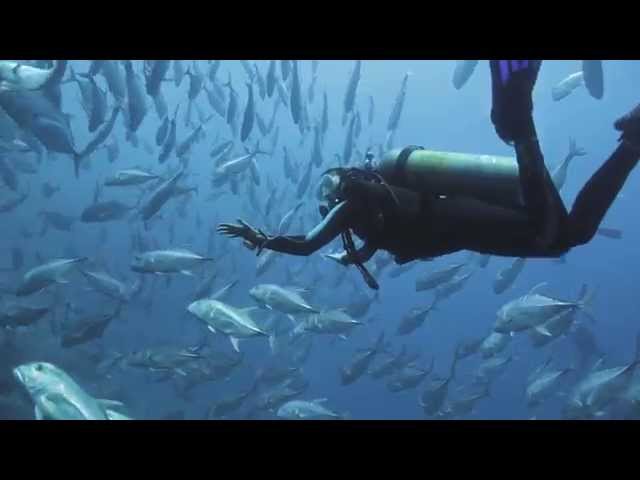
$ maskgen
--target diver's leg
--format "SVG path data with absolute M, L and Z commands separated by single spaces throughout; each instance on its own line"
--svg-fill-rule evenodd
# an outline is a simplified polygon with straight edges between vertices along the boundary
M 497 134 L 505 143 L 512 144 L 515 140 L 525 138 L 528 133 L 529 125 L 529 120 L 533 113 L 532 92 L 536 82 L 541 65 L 541 61 L 531 60 L 491 60 L 490 65 L 492 88 L 492 103 L 491 118 Z
M 446 232 L 446 243 L 451 252 L 459 250 L 468 250 L 486 254 L 517 257 L 546 256 L 546 249 L 539 248 L 534 242 L 538 228 L 525 209 L 514 209 L 492 204 L 474 198 L 457 196 L 435 200 L 430 209 L 430 214 L 427 220 L 428 224 L 437 226 L 438 231 Z M 428 229 L 426 235 L 430 234 Z
M 536 134 L 535 127 L 531 118 L 527 137 L 515 140 L 516 155 L 519 168 L 519 175 L 522 194 L 525 206 L 532 220 L 538 227 L 537 241 L 542 247 L 549 246 L 555 242 L 560 231 L 563 223 L 567 218 L 567 211 L 546 167 L 544 159 Z
M 525 205 L 532 219 L 538 227 L 537 243 L 542 247 L 549 246 L 555 242 L 559 234 L 561 223 L 567 216 L 566 210 L 546 168 L 537 137 L 533 116 L 532 91 L 536 82 L 541 62 L 533 60 L 516 61 L 512 60 L 490 61 L 492 80 L 492 90 L 493 100 L 491 117 L 498 134 L 506 143 L 515 145 L 520 174 L 521 189 Z
M 623 141 L 611 156 L 591 178 L 582 189 L 577 198 L 569 215 L 568 229 L 569 241 L 573 246 L 588 243 L 596 233 L 604 217 L 640 158 L 640 149 L 629 142 Z

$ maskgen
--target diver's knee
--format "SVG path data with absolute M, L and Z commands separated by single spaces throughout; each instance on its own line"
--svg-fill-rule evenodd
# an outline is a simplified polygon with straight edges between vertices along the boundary
M 597 230 L 593 229 L 585 229 L 583 230 L 575 231 L 572 236 L 571 241 L 572 246 L 580 246 L 585 245 L 591 242 L 596 234 Z

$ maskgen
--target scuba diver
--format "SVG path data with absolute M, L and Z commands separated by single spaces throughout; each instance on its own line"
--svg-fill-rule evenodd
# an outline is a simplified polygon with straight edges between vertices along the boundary
M 374 167 L 371 155 L 367 155 L 365 168 L 333 168 L 323 174 L 318 191 L 323 221 L 305 236 L 270 236 L 239 219 L 239 225 L 220 224 L 217 231 L 227 236 L 243 238 L 245 246 L 260 253 L 265 249 L 300 256 L 309 256 L 341 235 L 345 253 L 325 255 L 343 265 L 356 265 L 371 289 L 379 289 L 378 284 L 363 265 L 380 249 L 392 254 L 397 265 L 465 250 L 498 256 L 551 258 L 562 256 L 574 247 L 588 243 L 594 236 L 602 220 L 640 158 L 640 105 L 616 121 L 614 127 L 621 132 L 617 149 L 584 186 L 575 201 L 571 212 L 567 211 L 546 167 L 533 120 L 532 93 L 542 61 L 529 60 L 490 60 L 492 84 L 492 121 L 499 138 L 515 148 L 516 158 L 432 152 L 416 146 L 389 152 Z M 352 232 L 365 242 L 361 248 L 355 248 Z

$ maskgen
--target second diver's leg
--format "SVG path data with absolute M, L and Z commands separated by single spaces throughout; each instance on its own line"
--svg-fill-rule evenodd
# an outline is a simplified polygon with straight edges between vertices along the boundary
M 631 172 L 637 164 L 640 157 L 640 148 L 625 141 L 621 143 L 611 156 L 590 179 L 581 190 L 569 215 L 568 228 L 568 241 L 574 246 L 588 243 L 596 233 L 604 217 L 619 193 Z

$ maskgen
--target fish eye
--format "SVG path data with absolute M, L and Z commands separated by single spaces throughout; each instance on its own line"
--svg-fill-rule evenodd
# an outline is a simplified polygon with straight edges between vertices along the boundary
M 42 364 L 36 364 L 35 369 L 36 371 L 40 372 L 44 369 L 43 368 Z

